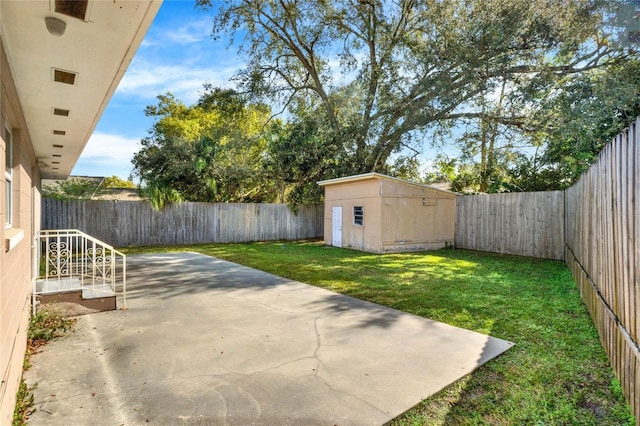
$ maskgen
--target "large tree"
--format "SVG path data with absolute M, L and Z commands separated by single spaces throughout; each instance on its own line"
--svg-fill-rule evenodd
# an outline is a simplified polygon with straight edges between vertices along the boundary
M 158 95 L 158 104 L 146 107 L 145 114 L 155 119 L 149 136 L 141 141 L 141 148 L 133 157 L 134 173 L 139 177 L 147 198 L 157 207 L 161 207 L 168 202 L 180 200 L 210 202 L 266 202 L 275 200 L 274 187 L 262 171 L 262 158 L 267 145 L 263 130 L 272 113 L 265 105 L 249 103 L 233 90 L 205 86 L 205 91 L 195 106 L 187 106 L 170 94 Z
M 313 111 L 297 111 L 295 119 L 285 123 L 277 122 L 270 126 L 267 138 L 268 142 L 264 160 L 265 172 L 278 185 L 280 192 L 280 202 L 287 202 L 292 205 L 320 202 L 323 194 L 323 189 L 316 184 L 317 181 L 347 175 L 354 173 L 354 167 L 342 141 L 332 132 L 330 127 L 321 114 L 317 114 Z
M 595 161 L 600 150 L 640 115 L 640 60 L 635 59 L 626 62 L 580 75 L 565 77 L 562 91 L 557 90 L 545 92 L 541 108 L 532 118 L 533 124 L 530 136 L 545 148 L 539 157 L 530 159 L 530 167 L 544 176 L 553 177 L 553 182 L 557 182 L 557 189 L 562 189 L 572 184 Z M 531 181 L 532 176 L 525 173 L 520 186 L 528 190 L 527 181 Z
M 521 131 L 517 132 L 493 122 L 483 123 L 483 119 L 469 124 L 466 131 L 457 141 L 461 148 L 460 155 L 454 158 L 442 156 L 435 159 L 433 171 L 426 176 L 429 182 L 449 181 L 453 190 L 488 192 L 562 190 L 573 184 L 596 160 L 600 150 L 640 115 L 640 60 L 633 59 L 626 62 L 592 70 L 579 74 L 564 76 L 560 89 L 551 86 L 539 92 L 539 108 L 531 113 L 524 122 Z M 492 100 L 499 105 L 500 96 Z
M 384 171 L 391 156 L 406 147 L 420 143 L 422 132 L 443 121 L 460 119 L 479 120 L 484 145 L 488 147 L 498 125 L 523 127 L 524 114 L 535 108 L 536 97 L 523 95 L 555 84 L 564 77 L 623 60 L 628 53 L 613 44 L 603 24 L 616 5 L 615 1 L 587 0 L 394 0 L 229 0 L 225 1 L 195 0 L 203 8 L 220 5 L 213 27 L 213 34 L 240 37 L 240 52 L 246 56 L 248 65 L 239 78 L 248 94 L 271 97 L 285 107 L 295 104 L 318 105 L 336 140 L 341 140 L 360 172 Z M 521 109 L 486 108 L 486 101 L 504 85 L 512 99 L 522 99 Z
M 268 143 L 264 159 L 265 172 L 280 189 L 280 201 L 295 205 L 321 202 L 324 191 L 322 187 L 317 185 L 317 181 L 346 176 L 360 172 L 360 166 L 348 143 L 338 136 L 325 116 L 316 109 L 314 110 L 296 109 L 286 124 L 276 120 L 270 127 L 267 136 Z M 385 165 L 382 171 L 386 174 L 415 181 L 420 179 L 419 162 L 410 152 L 409 155 L 399 155 Z

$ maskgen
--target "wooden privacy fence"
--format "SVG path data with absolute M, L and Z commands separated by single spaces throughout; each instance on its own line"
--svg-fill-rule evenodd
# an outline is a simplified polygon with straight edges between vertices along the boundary
M 625 395 L 640 426 L 640 350 L 638 345 L 640 333 L 640 118 L 631 127 L 619 135 L 600 153 L 598 161 L 581 178 L 574 186 L 565 191 L 457 196 L 455 246 L 461 248 L 565 260 L 573 275 L 584 301 L 599 332 L 601 342 L 620 381 Z
M 42 199 L 42 229 L 78 229 L 116 247 L 154 245 L 188 244 L 218 242 L 239 242 L 305 239 L 323 237 L 324 205 L 299 206 L 298 213 L 294 214 L 285 204 L 256 204 L 196 203 L 188 202 L 172 205 L 160 211 L 154 211 L 147 201 L 64 201 L 49 199 Z
M 630 128 L 616 137 L 600 154 L 598 160 L 579 181 L 565 192 L 566 261 L 577 283 L 584 301 L 599 332 L 600 338 L 639 424 L 640 420 L 640 351 L 638 346 L 640 332 L 640 198 L 640 118 Z
M 564 224 L 562 219 L 564 212 L 564 199 L 562 191 L 545 192 L 490 194 L 463 196 L 458 196 L 456 200 L 456 218 L 455 247 L 484 251 L 514 254 L 560 260 L 564 259 Z
M 640 426 L 640 317 L 640 166 L 640 118 L 614 140 L 600 153 L 598 160 L 576 184 L 565 191 L 457 196 L 455 246 L 461 248 L 565 260 L 573 274 L 583 299 L 598 330 L 602 344 L 621 383 L 625 395 Z M 153 211 L 148 203 L 125 201 L 62 201 L 43 199 L 43 229 L 79 229 L 115 246 L 255 241 L 314 238 L 323 236 L 324 205 L 301 206 L 297 216 L 282 204 L 222 204 L 184 203 L 171 206 L 160 212 Z

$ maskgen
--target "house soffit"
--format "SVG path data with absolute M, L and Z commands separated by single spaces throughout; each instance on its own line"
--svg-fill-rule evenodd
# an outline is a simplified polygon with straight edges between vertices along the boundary
M 0 1 L 1 35 L 29 133 L 43 178 L 66 178 L 71 172 L 107 104 L 133 57 L 160 6 L 162 0 L 126 0 L 71 2 L 67 0 L 33 0 L 29 1 Z M 48 16 L 64 22 L 64 34 L 57 36 L 50 33 L 45 22 Z M 84 9 L 75 7 L 75 3 L 87 3 Z

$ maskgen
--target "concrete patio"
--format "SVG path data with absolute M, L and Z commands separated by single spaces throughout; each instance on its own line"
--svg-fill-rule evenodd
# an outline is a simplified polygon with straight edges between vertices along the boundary
M 24 376 L 29 384 L 38 383 L 35 393 L 35 411 L 29 423 L 35 425 L 97 424 L 102 425 L 174 424 L 267 425 L 381 425 L 513 346 L 509 342 L 450 326 L 203 255 L 191 253 L 128 256 L 128 309 L 80 316 L 74 334 L 51 343 L 32 358 L 32 366 Z

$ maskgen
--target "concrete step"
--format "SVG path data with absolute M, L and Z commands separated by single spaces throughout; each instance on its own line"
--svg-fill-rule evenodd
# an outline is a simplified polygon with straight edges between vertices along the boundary
M 52 292 L 38 295 L 36 298 L 40 305 L 55 303 L 68 304 L 76 304 L 88 309 L 84 312 L 99 312 L 112 310 L 116 310 L 116 296 L 114 292 L 109 290 L 85 289 L 68 289 L 60 292 Z

